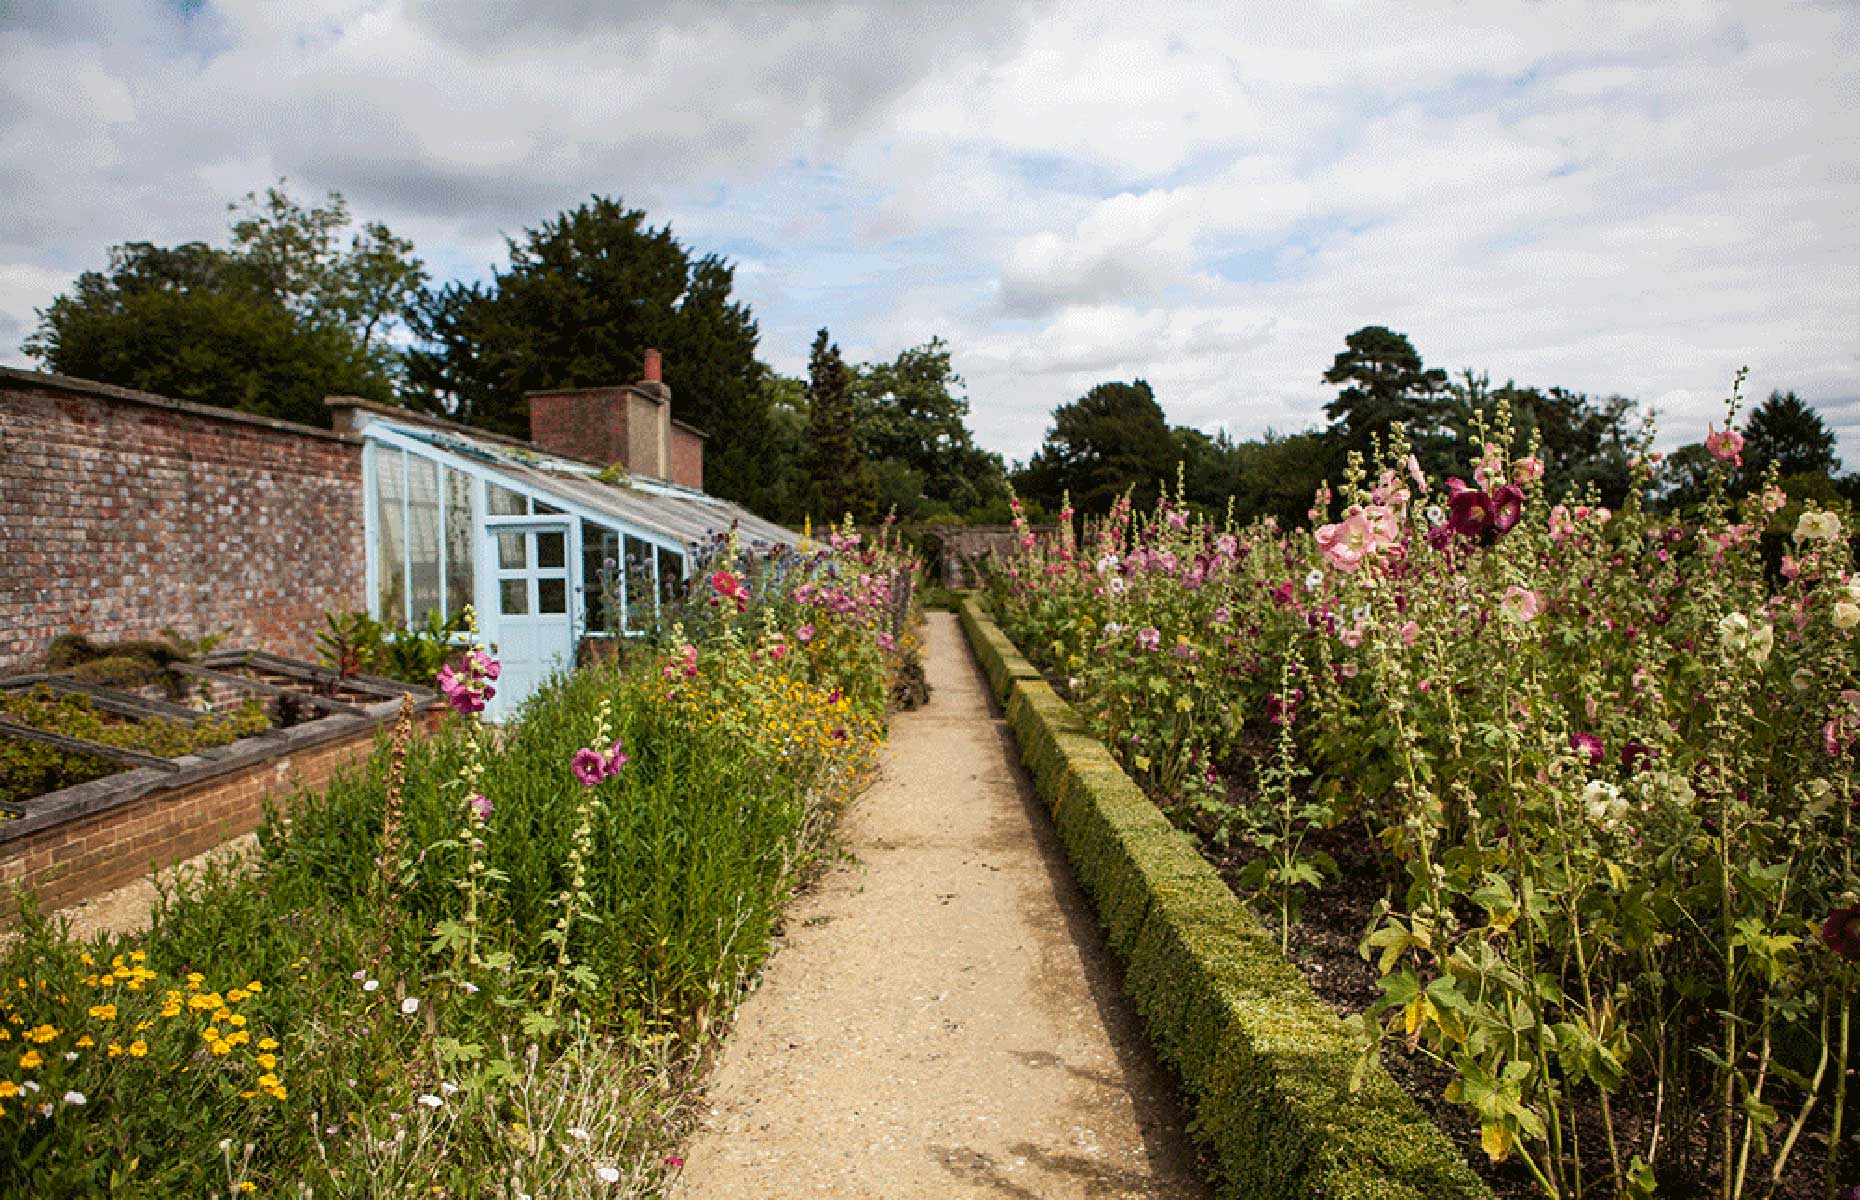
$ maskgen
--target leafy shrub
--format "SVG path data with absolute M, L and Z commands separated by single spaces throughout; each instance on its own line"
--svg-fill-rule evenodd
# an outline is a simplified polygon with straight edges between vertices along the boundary
M 205 716 L 192 723 L 161 717 L 125 720 L 98 710 L 87 695 L 57 692 L 44 684 L 22 693 L 0 693 L 0 719 L 53 733 L 161 757 L 176 757 L 250 736 L 270 727 L 261 703 L 251 699 L 233 713 Z M 0 802 L 12 803 L 119 772 L 125 767 L 112 760 L 0 734 Z

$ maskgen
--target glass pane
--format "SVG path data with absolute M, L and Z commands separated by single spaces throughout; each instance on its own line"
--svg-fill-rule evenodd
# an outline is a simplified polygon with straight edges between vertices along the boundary
M 561 514 L 563 510 L 550 504 L 538 500 L 534 502 L 533 511 L 537 514 Z
M 654 547 L 649 543 L 629 536 L 625 538 L 626 628 L 630 631 L 642 631 L 651 628 L 655 620 L 653 571 Z
M 497 533 L 499 568 L 509 570 L 525 569 L 528 565 L 528 534 L 518 531 L 508 531 Z
M 500 580 L 500 602 L 501 612 L 505 615 L 528 615 L 528 581 L 524 579 Z
M 617 605 L 609 606 L 609 592 L 617 599 L 619 580 L 617 573 L 618 549 L 618 536 L 614 531 L 583 521 L 582 526 L 583 557 L 582 568 L 583 600 L 588 631 L 616 632 L 610 625 L 610 614 L 617 614 Z
M 474 600 L 474 502 L 471 476 L 447 468 L 445 475 L 446 499 L 445 532 L 446 567 L 445 572 L 447 617 L 455 617 Z
M 683 565 L 683 556 L 674 551 L 659 548 L 657 552 L 659 579 L 659 592 L 662 602 L 671 602 L 676 600 L 682 589 Z
M 492 516 L 511 516 L 528 515 L 528 497 L 522 494 L 493 483 L 488 485 L 488 514 Z
M 565 548 L 566 536 L 565 532 L 546 531 L 537 533 L 537 564 L 539 568 L 550 569 L 562 569 L 565 565 Z
M 377 517 L 376 550 L 378 573 L 377 608 L 379 619 L 388 626 L 398 628 L 405 625 L 406 575 L 403 502 L 404 455 L 402 451 L 377 446 L 374 453 L 376 512 Z
M 423 623 L 429 612 L 441 609 L 440 576 L 439 467 L 433 460 L 411 453 L 407 459 L 408 509 L 408 527 L 406 533 L 408 543 L 412 619 L 416 624 Z
M 546 578 L 538 580 L 538 614 L 563 614 L 567 612 L 567 579 L 553 579 Z

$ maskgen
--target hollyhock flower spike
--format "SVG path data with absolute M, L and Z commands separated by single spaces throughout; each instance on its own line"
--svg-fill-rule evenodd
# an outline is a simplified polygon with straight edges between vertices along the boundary
M 1533 622 L 1542 611 L 1542 601 L 1535 592 L 1517 585 L 1512 585 L 1507 588 L 1501 601 L 1501 608 L 1505 615 L 1520 623 Z
M 490 799 L 481 793 L 473 793 L 468 799 L 467 804 L 472 814 L 480 821 L 488 821 L 493 811 L 493 805 Z
M 1483 535 L 1492 522 L 1492 507 L 1490 499 L 1482 489 L 1470 487 L 1458 478 L 1450 478 L 1447 482 L 1449 496 L 1446 526 L 1456 534 L 1471 539 L 1477 539 Z
M 1502 535 L 1509 532 L 1521 520 L 1524 497 L 1522 490 L 1514 484 L 1508 484 L 1494 491 L 1490 498 L 1492 509 L 1491 527 L 1495 533 Z
M 1793 537 L 1798 543 L 1816 540 L 1834 541 L 1840 537 L 1842 528 L 1840 518 L 1835 513 L 1829 512 L 1805 511 L 1799 519 Z
M 603 775 L 606 779 L 618 776 L 624 766 L 629 760 L 627 755 L 622 752 L 622 741 L 616 738 L 601 756 Z
M 1542 460 L 1535 456 L 1527 456 L 1514 461 L 1512 469 L 1512 479 L 1517 484 L 1527 486 L 1538 481 L 1543 477 L 1545 470 Z
M 1571 749 L 1587 756 L 1591 767 L 1599 766 L 1603 759 L 1605 751 L 1601 739 L 1595 734 L 1584 732 L 1572 734 L 1570 738 Z

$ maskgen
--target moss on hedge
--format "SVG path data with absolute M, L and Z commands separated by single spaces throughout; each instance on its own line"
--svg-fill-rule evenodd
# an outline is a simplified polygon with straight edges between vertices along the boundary
M 961 622 L 1006 712 L 1038 794 L 1049 807 L 1077 877 L 1095 905 L 1113 950 L 1126 965 L 1125 985 L 1155 1047 L 1178 1074 L 1194 1107 L 1193 1132 L 1213 1149 L 1218 1195 L 1233 1200 L 1482 1200 L 1491 1194 L 1411 1098 L 1378 1067 L 1369 1069 L 1355 1092 L 1349 1087 L 1358 1057 L 1344 1027 L 1192 844 L 1146 797 L 1072 708 L 1049 687 L 971 596 L 962 604 Z

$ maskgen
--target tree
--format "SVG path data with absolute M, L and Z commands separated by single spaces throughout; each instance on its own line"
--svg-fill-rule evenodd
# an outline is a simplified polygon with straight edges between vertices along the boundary
M 1511 449 L 1520 452 L 1535 439 L 1547 469 L 1546 484 L 1558 499 L 1592 485 L 1607 505 L 1620 505 L 1632 484 L 1628 463 L 1634 454 L 1636 401 L 1615 394 L 1598 400 L 1561 387 L 1523 387 L 1509 380 L 1499 388 L 1491 387 L 1488 375 L 1468 370 L 1448 388 L 1450 421 L 1460 458 L 1441 467 L 1457 475 L 1467 472 L 1478 455 L 1473 417 L 1481 411 L 1490 416 L 1502 400 L 1510 406 L 1515 441 Z
M 1761 479 L 1766 469 L 1773 463 L 1782 476 L 1821 475 L 1832 476 L 1841 466 L 1836 453 L 1836 436 L 1817 411 L 1794 393 L 1773 390 L 1768 399 L 1750 413 L 1744 428 L 1743 477 L 1752 483 Z
M 1326 405 L 1325 412 L 1332 421 L 1331 435 L 1347 448 L 1369 453 L 1373 437 L 1387 438 L 1392 424 L 1403 422 L 1417 448 L 1436 440 L 1448 411 L 1440 399 L 1448 384 L 1445 371 L 1426 368 L 1406 336 L 1381 326 L 1368 326 L 1346 336 L 1346 349 L 1338 353 L 1323 380 L 1342 387 L 1337 397 Z
M 825 328 L 819 331 L 811 349 L 806 397 L 808 412 L 804 465 L 812 486 L 810 510 L 826 522 L 834 522 L 849 514 L 858 522 L 873 519 L 877 503 L 875 482 L 858 450 L 852 387 L 853 374 Z
M 82 273 L 72 290 L 53 299 L 23 350 L 53 372 L 154 392 L 165 396 L 309 424 L 329 424 L 324 395 L 343 392 L 386 401 L 393 395 L 386 370 L 344 326 L 305 321 L 279 301 L 238 255 L 196 242 L 170 248 L 134 242 L 111 248 L 109 269 Z
M 1083 513 L 1104 513 L 1126 489 L 1133 489 L 1138 505 L 1152 504 L 1174 472 L 1180 449 L 1149 384 L 1140 378 L 1132 382 L 1099 383 L 1078 400 L 1054 409 L 1052 426 L 1040 448 L 1015 478 L 1020 492 L 1055 510 L 1068 490 L 1076 507 Z
M 425 275 L 409 244 L 378 223 L 366 225 L 341 246 L 351 220 L 346 202 L 334 192 L 322 207 L 305 209 L 275 186 L 234 206 L 231 246 L 223 249 L 196 242 L 173 247 L 131 242 L 111 248 L 108 269 L 82 273 L 72 290 L 55 298 L 22 348 L 50 370 L 184 399 L 308 423 L 328 424 L 323 396 L 337 391 L 390 400 L 397 359 L 384 334 L 403 298 Z
M 760 332 L 747 306 L 732 298 L 734 267 L 716 254 L 694 258 L 666 226 L 652 227 L 642 210 L 628 209 L 618 200 L 597 196 L 508 242 L 510 263 L 487 284 L 458 284 L 422 292 L 408 317 L 419 345 L 408 357 L 409 396 L 414 403 L 476 425 L 518 437 L 528 435 L 527 391 L 612 384 L 640 378 L 646 348 L 661 349 L 675 417 L 711 434 L 705 467 L 708 490 L 751 504 L 772 485 L 773 473 L 765 454 L 770 415 L 763 368 L 755 359 Z
M 860 450 L 880 471 L 880 505 L 887 510 L 895 506 L 901 516 L 915 517 L 933 509 L 959 514 L 975 511 L 1005 496 L 1005 471 L 1000 457 L 977 446 L 965 421 L 970 411 L 960 377 L 953 372 L 948 344 L 938 337 L 904 351 L 892 362 L 863 365 L 855 371 L 853 390 Z

